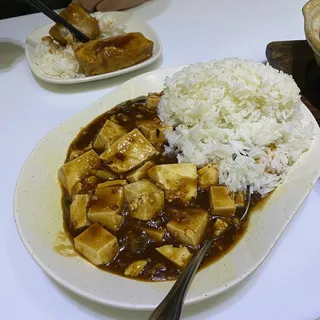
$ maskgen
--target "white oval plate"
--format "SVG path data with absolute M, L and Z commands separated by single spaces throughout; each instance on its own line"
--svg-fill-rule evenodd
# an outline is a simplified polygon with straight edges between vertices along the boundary
M 133 66 L 113 72 L 98 75 L 79 78 L 63 79 L 64 78 L 55 77 L 45 74 L 34 62 L 35 50 L 36 46 L 41 42 L 41 38 L 49 35 L 49 30 L 54 24 L 45 25 L 33 31 L 27 38 L 25 44 L 25 52 L 30 67 L 35 76 L 44 81 L 59 84 L 73 84 L 98 80 L 114 77 L 140 69 L 149 65 L 156 61 L 161 56 L 162 50 L 162 44 L 156 33 L 150 25 L 139 17 L 126 12 L 107 12 L 115 18 L 116 22 L 126 24 L 126 32 L 141 32 L 146 37 L 154 42 L 153 54 L 150 58 Z
M 103 304 L 126 309 L 152 309 L 164 298 L 174 282 L 152 283 L 135 281 L 101 271 L 80 257 L 62 257 L 53 250 L 53 244 L 59 232 L 63 230 L 62 210 L 60 204 L 61 192 L 57 179 L 58 168 L 63 164 L 68 146 L 80 130 L 96 117 L 121 102 L 148 93 L 162 90 L 165 77 L 172 75 L 182 67 L 177 67 L 143 74 L 126 82 L 90 106 L 63 123 L 46 135 L 31 153 L 22 170 L 17 184 L 14 203 L 16 224 L 21 238 L 29 253 L 44 271 L 61 285 L 82 296 Z M 315 125 L 317 133 L 310 150 L 302 156 L 289 173 L 284 184 L 277 188 L 265 206 L 259 211 L 252 214 L 248 229 L 244 236 L 231 252 L 215 263 L 197 274 L 186 298 L 186 304 L 194 303 L 219 294 L 234 286 L 251 274 L 267 256 L 291 219 L 315 184 L 320 174 L 319 158 L 320 148 L 319 127 L 308 109 L 302 104 L 305 121 L 312 121 Z

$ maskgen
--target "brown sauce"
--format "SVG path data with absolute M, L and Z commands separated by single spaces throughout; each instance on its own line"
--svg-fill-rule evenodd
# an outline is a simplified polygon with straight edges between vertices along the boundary
M 135 261 L 148 259 L 148 263 L 139 276 L 133 279 L 144 281 L 159 281 L 176 279 L 182 271 L 170 261 L 155 250 L 155 248 L 166 244 L 177 246 L 181 245 L 166 232 L 163 240 L 160 244 L 150 239 L 147 235 L 141 228 L 146 227 L 151 227 L 160 230 L 166 230 L 166 224 L 172 218 L 179 219 L 179 214 L 177 210 L 182 207 L 178 202 L 166 203 L 163 210 L 155 219 L 144 221 L 129 217 L 126 204 L 121 215 L 125 217 L 122 227 L 116 232 L 111 232 L 117 237 L 120 249 L 119 253 L 111 263 L 98 267 L 101 269 L 119 275 L 124 276 L 124 271 L 129 264 Z M 98 117 L 82 130 L 71 144 L 68 151 L 66 161 L 68 162 L 71 151 L 87 148 L 91 146 L 94 139 L 104 124 L 107 119 L 116 119 L 119 124 L 130 130 L 136 128 L 135 120 L 147 120 L 158 119 L 156 112 L 145 108 L 146 97 L 139 97 L 139 98 L 125 102 Z M 249 212 L 246 220 L 236 224 L 230 224 L 232 228 L 215 242 L 203 261 L 201 268 L 205 267 L 218 260 L 231 250 L 240 239 L 246 231 L 250 214 Z M 66 190 L 62 187 L 62 204 L 65 230 L 71 240 L 85 230 L 74 231 L 70 223 L 69 214 L 71 199 Z M 198 188 L 198 194 L 197 199 L 189 206 L 205 209 L 210 213 L 209 196 L 208 191 L 203 191 Z M 177 163 L 175 155 L 165 155 L 160 154 L 153 159 L 156 164 L 160 164 Z M 210 215 L 210 222 L 203 238 L 202 243 L 213 235 L 213 222 L 217 217 Z M 196 248 L 187 245 L 187 247 L 191 253 L 195 253 L 201 245 Z M 129 172 L 125 174 L 118 174 L 112 173 L 119 179 L 124 179 Z M 255 196 L 254 203 L 262 205 L 267 200 L 261 201 Z M 90 192 L 93 187 L 92 185 L 85 188 L 86 192 Z M 241 210 L 237 210 L 236 215 L 241 216 Z M 102 182 L 106 180 L 98 178 L 98 182 Z M 106 169 L 106 165 L 102 165 L 101 169 Z M 101 150 L 96 152 L 101 155 Z

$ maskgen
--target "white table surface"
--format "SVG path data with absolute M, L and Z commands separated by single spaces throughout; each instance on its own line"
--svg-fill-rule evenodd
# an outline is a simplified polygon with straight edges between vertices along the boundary
M 0 319 L 13 319 L 54 320 L 75 319 L 79 320 L 100 319 L 142 320 L 148 317 L 148 312 L 129 312 L 106 307 L 87 301 L 67 291 L 49 279 L 26 252 L 17 233 L 13 217 L 13 195 L 19 172 L 26 158 L 34 146 L 49 130 L 91 103 L 134 74 L 125 75 L 115 79 L 69 86 L 50 85 L 36 80 L 29 69 L 24 53 L 24 42 L 28 34 L 36 28 L 49 22 L 42 13 L 0 21 L 0 132 L 2 151 L 0 159 L 0 192 L 1 196 L 0 223 Z M 162 60 L 154 65 L 135 74 L 161 67 L 174 66 L 230 56 L 243 57 L 265 62 L 265 47 L 271 40 L 304 39 L 301 9 L 306 0 L 152 0 L 144 5 L 132 10 L 150 23 L 162 39 L 164 50 Z M 314 320 L 320 316 L 320 231 L 320 181 L 316 185 L 270 255 L 259 269 L 247 280 L 231 291 L 216 298 L 185 308 L 184 319 L 204 320 L 209 319 L 245 319 Z

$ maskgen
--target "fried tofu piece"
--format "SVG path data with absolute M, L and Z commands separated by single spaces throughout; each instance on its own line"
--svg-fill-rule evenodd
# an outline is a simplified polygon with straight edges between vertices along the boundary
M 132 169 L 140 165 L 144 162 L 148 160 L 153 156 L 157 154 L 156 150 L 137 128 L 130 132 L 116 141 L 113 145 L 100 155 L 100 159 L 104 161 L 114 172 L 119 173 L 123 173 Z
M 99 168 L 101 163 L 100 158 L 94 150 L 90 150 L 75 159 L 68 162 L 61 166 L 58 172 L 58 176 L 61 183 L 71 196 L 73 194 L 73 190 L 77 183 L 81 182 L 85 178 L 90 175 L 92 171 Z
M 160 189 L 164 190 L 166 200 L 171 201 L 177 200 L 183 203 L 187 203 L 196 198 L 197 196 L 197 169 L 195 164 L 165 164 L 163 165 L 158 165 L 151 168 L 148 172 L 148 174 L 151 179 Z
M 124 192 L 122 186 L 108 186 L 110 187 L 98 188 L 96 189 L 95 194 L 92 198 L 90 207 L 88 213 L 88 218 L 90 221 L 100 223 L 110 230 L 115 231 L 119 229 L 122 223 L 124 218 L 120 214 L 122 211 L 124 203 Z
M 108 263 L 114 258 L 119 251 L 119 247 L 118 242 L 116 237 L 106 230 L 99 224 L 95 223 L 90 226 L 83 232 L 74 239 L 74 243 L 75 249 L 79 252 L 92 263 L 97 266 Z
M 229 195 L 229 190 L 224 186 L 211 186 L 210 189 L 209 196 L 210 204 L 212 215 L 215 215 L 225 217 L 230 217 L 234 215 L 235 211 L 235 204 L 231 197 Z
M 130 173 L 126 178 L 130 183 L 135 182 L 148 177 L 148 170 L 155 166 L 155 162 L 153 161 L 148 161 L 139 168 Z
M 124 273 L 126 276 L 130 276 L 135 277 L 139 275 L 145 267 L 147 265 L 148 261 L 146 260 L 140 260 L 132 263 L 127 267 Z
M 142 227 L 141 230 L 143 230 L 149 237 L 157 242 L 162 242 L 163 239 L 165 235 L 165 230 L 160 230 L 152 228 Z
M 209 221 L 209 215 L 207 211 L 203 209 L 197 208 L 185 208 L 177 210 L 176 219 L 169 221 L 166 226 L 170 236 L 174 238 L 178 241 L 184 244 L 194 246 L 194 247 L 198 246 L 203 238 L 206 229 Z
M 89 202 L 89 195 L 85 194 L 84 195 L 80 194 L 82 195 L 75 195 L 72 202 L 70 206 L 70 220 L 72 228 L 72 229 L 76 230 L 84 227 L 90 225 L 90 222 L 87 217 L 88 206 Z
M 114 186 L 118 185 L 122 186 L 127 185 L 127 181 L 125 180 L 110 180 L 112 181 L 108 181 L 100 183 L 97 186 L 97 188 L 102 188 L 110 186 Z
M 158 106 L 159 103 L 161 99 L 161 94 L 155 93 L 149 93 L 147 99 L 146 104 L 146 108 L 150 110 L 155 110 Z
M 210 163 L 204 167 L 198 170 L 198 176 L 199 186 L 204 190 L 208 189 L 209 187 L 214 186 L 219 184 L 219 173 L 218 166 Z
M 154 43 L 138 32 L 133 33 L 129 33 L 99 40 L 93 40 L 82 44 L 73 51 L 85 75 L 88 76 L 102 74 L 119 70 L 135 65 L 151 57 L 153 49 Z
M 160 119 L 154 119 L 152 120 L 142 120 L 136 121 L 136 123 L 139 129 L 150 142 L 157 150 L 160 150 L 166 140 L 165 135 L 166 130 L 172 130 L 172 127 L 170 127 L 166 126 L 161 123 Z
M 67 8 L 63 9 L 60 13 L 61 18 L 62 17 L 75 27 L 90 39 L 94 39 L 98 37 L 100 33 L 99 25 L 97 19 L 91 17 L 89 13 L 80 5 L 75 3 L 70 3 Z M 62 25 L 57 23 L 49 30 L 49 34 L 61 45 L 64 46 L 73 42 L 74 42 L 74 37 L 70 31 Z
M 214 234 L 215 236 L 219 236 L 223 234 L 227 229 L 228 227 L 228 223 L 224 220 L 219 218 L 215 221 L 214 226 Z
M 124 185 L 125 199 L 128 203 L 129 215 L 140 220 L 148 220 L 153 218 L 160 213 L 164 206 L 164 193 L 155 185 L 147 179 L 144 179 L 125 186 Z
M 103 151 L 107 149 L 117 140 L 128 132 L 129 131 L 125 128 L 112 121 L 108 120 L 107 120 L 103 126 L 95 139 L 93 144 L 93 148 L 97 150 L 103 150 Z
M 164 245 L 164 246 L 156 248 L 156 250 L 176 265 L 180 268 L 184 268 L 188 262 L 192 255 L 189 250 L 185 247 L 181 247 L 177 248 L 172 246 L 173 245 Z

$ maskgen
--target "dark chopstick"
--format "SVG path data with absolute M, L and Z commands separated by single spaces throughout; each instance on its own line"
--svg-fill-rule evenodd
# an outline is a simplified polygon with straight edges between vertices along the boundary
M 88 42 L 90 39 L 85 35 L 64 19 L 54 11 L 49 8 L 39 0 L 24 0 L 27 2 L 31 5 L 36 9 L 43 13 L 52 20 L 57 23 L 59 23 L 65 26 L 79 41 L 84 42 Z

